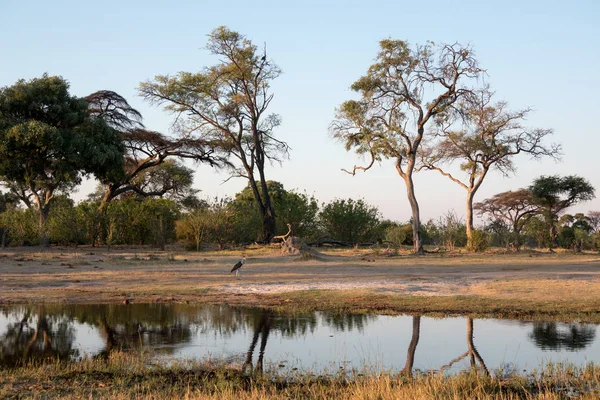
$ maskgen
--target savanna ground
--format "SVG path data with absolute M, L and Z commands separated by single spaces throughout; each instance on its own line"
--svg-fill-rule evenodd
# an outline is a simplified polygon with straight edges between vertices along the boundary
M 548 253 L 540 251 L 509 253 L 500 250 L 479 254 L 455 252 L 431 253 L 421 257 L 374 249 L 326 250 L 304 256 L 281 256 L 278 247 L 256 247 L 218 252 L 155 251 L 141 248 L 54 248 L 45 250 L 22 248 L 0 250 L 0 304 L 35 303 L 86 303 L 159 302 L 220 303 L 269 307 L 285 311 L 331 310 L 363 312 L 429 314 L 463 314 L 530 319 L 600 322 L 600 253 Z M 286 398 L 429 399 L 433 398 L 528 399 L 596 398 L 600 395 L 600 370 L 593 363 L 583 367 L 554 365 L 533 376 L 489 377 L 470 372 L 453 376 L 420 375 L 410 378 L 394 372 L 354 377 L 319 377 L 306 373 L 295 378 L 258 376 L 225 367 L 202 364 L 194 366 L 156 366 L 149 369 L 143 355 L 115 353 L 108 361 L 90 360 L 75 364 L 28 365 L 12 370 L 0 370 L 0 398 L 79 398 L 160 399 L 183 398 L 254 399 Z M 228 271 L 243 254 L 248 258 L 238 279 Z
M 223 303 L 235 305 L 252 305 L 290 309 L 338 309 L 359 311 L 427 313 L 491 313 L 501 316 L 523 317 L 548 316 L 600 321 L 600 254 L 549 253 L 538 251 L 507 253 L 499 250 L 480 254 L 454 252 L 432 253 L 419 257 L 404 253 L 369 249 L 323 250 L 310 256 L 282 256 L 278 247 L 255 247 L 217 252 L 154 251 L 142 248 L 52 248 L 46 250 L 21 248 L 0 250 L 0 304 L 49 302 L 54 303 L 119 303 L 125 300 L 142 303 L 157 302 Z M 228 272 L 244 253 L 248 259 L 238 278 Z

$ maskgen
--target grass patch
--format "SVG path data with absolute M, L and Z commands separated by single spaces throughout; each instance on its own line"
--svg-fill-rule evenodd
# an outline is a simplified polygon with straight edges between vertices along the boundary
M 317 376 L 308 372 L 297 372 L 292 375 L 282 375 L 269 372 L 261 373 L 244 373 L 242 369 L 206 362 L 191 362 L 168 365 L 152 365 L 147 355 L 115 352 L 106 360 L 85 360 L 79 363 L 65 364 L 28 365 L 20 368 L 0 370 L 0 397 L 8 399 L 45 398 L 55 399 L 64 398 L 159 399 L 327 399 L 333 398 L 356 399 L 551 399 L 575 398 L 592 399 L 600 395 L 600 369 L 591 364 L 581 368 L 560 364 L 550 364 L 540 371 L 527 375 L 489 376 L 471 371 L 456 375 L 422 374 L 413 377 L 393 372 L 380 372 L 326 375 Z

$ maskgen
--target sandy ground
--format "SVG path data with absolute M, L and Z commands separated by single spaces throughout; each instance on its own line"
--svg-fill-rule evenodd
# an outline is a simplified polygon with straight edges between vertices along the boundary
M 598 297 L 600 286 L 600 254 L 546 254 L 538 252 L 515 254 L 490 253 L 479 255 L 441 253 L 419 257 L 404 255 L 390 257 L 365 250 L 328 251 L 315 259 L 306 259 L 299 256 L 280 256 L 277 249 L 245 250 L 248 259 L 238 278 L 228 272 L 243 251 L 221 253 L 163 252 L 140 249 L 66 249 L 54 248 L 43 251 L 21 248 L 0 250 L 0 303 L 49 302 L 118 302 L 127 299 L 138 302 L 184 301 L 257 302 L 252 300 L 264 295 L 303 290 L 351 290 L 362 289 L 378 293 L 423 296 L 480 295 L 503 298 L 518 296 L 558 299 L 565 295 L 582 299 Z

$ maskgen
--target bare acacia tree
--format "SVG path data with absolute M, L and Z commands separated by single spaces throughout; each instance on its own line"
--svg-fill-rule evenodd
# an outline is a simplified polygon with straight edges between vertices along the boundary
M 162 196 L 168 193 L 179 193 L 185 187 L 192 186 L 192 171 L 177 162 L 166 160 L 174 157 L 189 159 L 215 166 L 222 166 L 225 158 L 207 141 L 187 138 L 173 139 L 160 133 L 144 129 L 141 114 L 129 104 L 125 98 L 113 91 L 104 90 L 93 93 L 83 99 L 88 103 L 88 115 L 101 119 L 120 132 L 122 143 L 125 149 L 124 156 L 124 168 L 119 168 L 107 173 L 101 183 L 105 188 L 99 208 L 103 211 L 111 200 L 125 193 L 134 193 L 141 196 Z
M 554 132 L 550 129 L 529 129 L 522 126 L 522 122 L 532 109 L 508 111 L 506 102 L 492 102 L 493 93 L 486 87 L 469 96 L 465 96 L 445 113 L 439 114 L 436 119 L 438 130 L 432 140 L 423 147 L 423 151 L 420 155 L 420 169 L 428 169 L 437 171 L 459 185 L 467 191 L 466 208 L 466 231 L 468 239 L 471 239 L 473 230 L 473 199 L 491 168 L 494 167 L 506 176 L 515 172 L 513 157 L 521 153 L 526 153 L 537 159 L 543 156 L 549 156 L 557 160 L 560 155 L 560 145 L 552 144 L 547 146 L 543 143 L 545 138 Z M 456 160 L 461 160 L 460 168 L 466 175 L 466 179 L 460 179 L 446 169 L 447 165 Z
M 217 144 L 237 160 L 237 166 L 232 166 L 232 177 L 242 177 L 247 179 L 255 197 L 257 206 L 263 218 L 262 240 L 269 242 L 275 233 L 275 215 L 274 206 L 267 189 L 265 174 L 266 161 L 282 162 L 282 157 L 288 156 L 289 148 L 287 144 L 275 138 L 274 129 L 280 125 L 280 116 L 266 113 L 274 95 L 270 91 L 270 82 L 281 74 L 280 68 L 267 58 L 266 48 L 261 51 L 244 36 L 225 27 L 220 27 L 210 32 L 207 49 L 219 58 L 219 63 L 198 73 L 181 72 L 175 76 L 156 76 L 154 80 L 140 84 L 139 94 L 152 103 L 165 106 L 166 110 L 173 112 L 176 116 L 175 124 L 184 138 L 198 137 Z
M 420 225 L 420 213 L 414 187 L 413 178 L 420 146 L 435 116 L 444 112 L 459 99 L 472 92 L 464 82 L 478 77 L 482 71 L 469 48 L 458 44 L 435 46 L 431 43 L 411 49 L 406 42 L 397 40 L 382 40 L 380 44 L 381 50 L 366 75 L 357 80 L 350 88 L 362 95 L 359 101 L 345 101 L 337 110 L 336 120 L 330 125 L 333 137 L 345 144 L 347 150 L 354 149 L 356 153 L 370 155 L 370 163 L 365 166 L 355 166 L 352 171 L 345 171 L 353 175 L 359 170 L 369 170 L 377 160 L 394 159 L 396 170 L 405 183 L 412 214 L 414 251 L 418 254 L 423 253 Z M 430 101 L 426 100 L 425 96 L 431 96 Z
M 175 161 L 169 161 L 174 157 L 194 160 L 214 166 L 222 166 L 224 162 L 223 157 L 205 141 L 190 139 L 171 139 L 159 133 L 142 129 L 133 129 L 121 133 L 122 141 L 125 148 L 125 158 L 124 169 L 110 176 L 102 183 L 105 188 L 100 207 L 102 209 L 106 207 L 111 200 L 127 192 L 131 192 L 141 196 L 162 196 L 168 193 L 177 194 L 192 184 L 192 171 Z
M 513 243 L 517 250 L 520 248 L 520 234 L 527 222 L 534 216 L 539 214 L 539 207 L 534 201 L 532 193 L 526 189 L 517 189 L 519 190 L 499 193 L 488 199 L 474 204 L 473 207 L 478 213 L 482 215 L 486 214 L 496 219 L 501 219 L 506 221 L 510 224 L 513 235 Z

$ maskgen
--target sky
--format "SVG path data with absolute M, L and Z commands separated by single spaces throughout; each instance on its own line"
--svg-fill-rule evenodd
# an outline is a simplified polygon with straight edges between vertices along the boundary
M 526 127 L 554 129 L 551 141 L 562 144 L 564 154 L 560 163 L 549 159 L 536 162 L 523 154 L 515 158 L 517 173 L 506 178 L 496 171 L 487 176 L 474 201 L 480 201 L 502 191 L 529 186 L 538 175 L 580 175 L 597 188 L 598 199 L 573 207 L 569 213 L 600 210 L 600 137 L 596 99 L 600 89 L 597 71 L 600 60 L 600 0 L 546 1 L 388 1 L 205 1 L 35 1 L 21 2 L 0 0 L 0 55 L 0 86 L 12 85 L 18 80 L 39 77 L 45 72 L 68 79 L 72 95 L 83 96 L 99 90 L 113 90 L 122 95 L 143 114 L 146 128 L 169 134 L 173 117 L 158 107 L 152 106 L 138 97 L 137 85 L 160 74 L 175 74 L 180 71 L 197 72 L 217 61 L 205 48 L 209 31 L 222 25 L 239 32 L 259 46 L 266 45 L 268 55 L 284 72 L 271 86 L 275 96 L 270 110 L 283 118 L 275 136 L 291 145 L 290 160 L 267 167 L 267 179 L 281 181 L 286 189 L 305 192 L 326 203 L 334 199 L 359 198 L 378 208 L 384 218 L 406 222 L 411 214 L 404 184 L 390 161 L 376 165 L 369 171 L 351 176 L 341 171 L 364 161 L 332 139 L 328 129 L 335 116 L 335 107 L 357 96 L 348 87 L 368 70 L 378 52 L 379 40 L 390 38 L 404 40 L 413 45 L 427 42 L 470 44 L 499 100 L 506 100 L 512 110 L 530 107 L 534 110 L 525 121 Z M 466 191 L 435 171 L 418 173 L 414 178 L 423 221 L 436 220 L 450 210 L 464 217 Z M 196 170 L 195 183 L 201 197 L 232 196 L 247 184 L 242 178 L 226 181 L 227 175 L 207 167 L 190 164 Z M 73 198 L 83 199 L 95 187 L 94 181 L 85 181 Z

